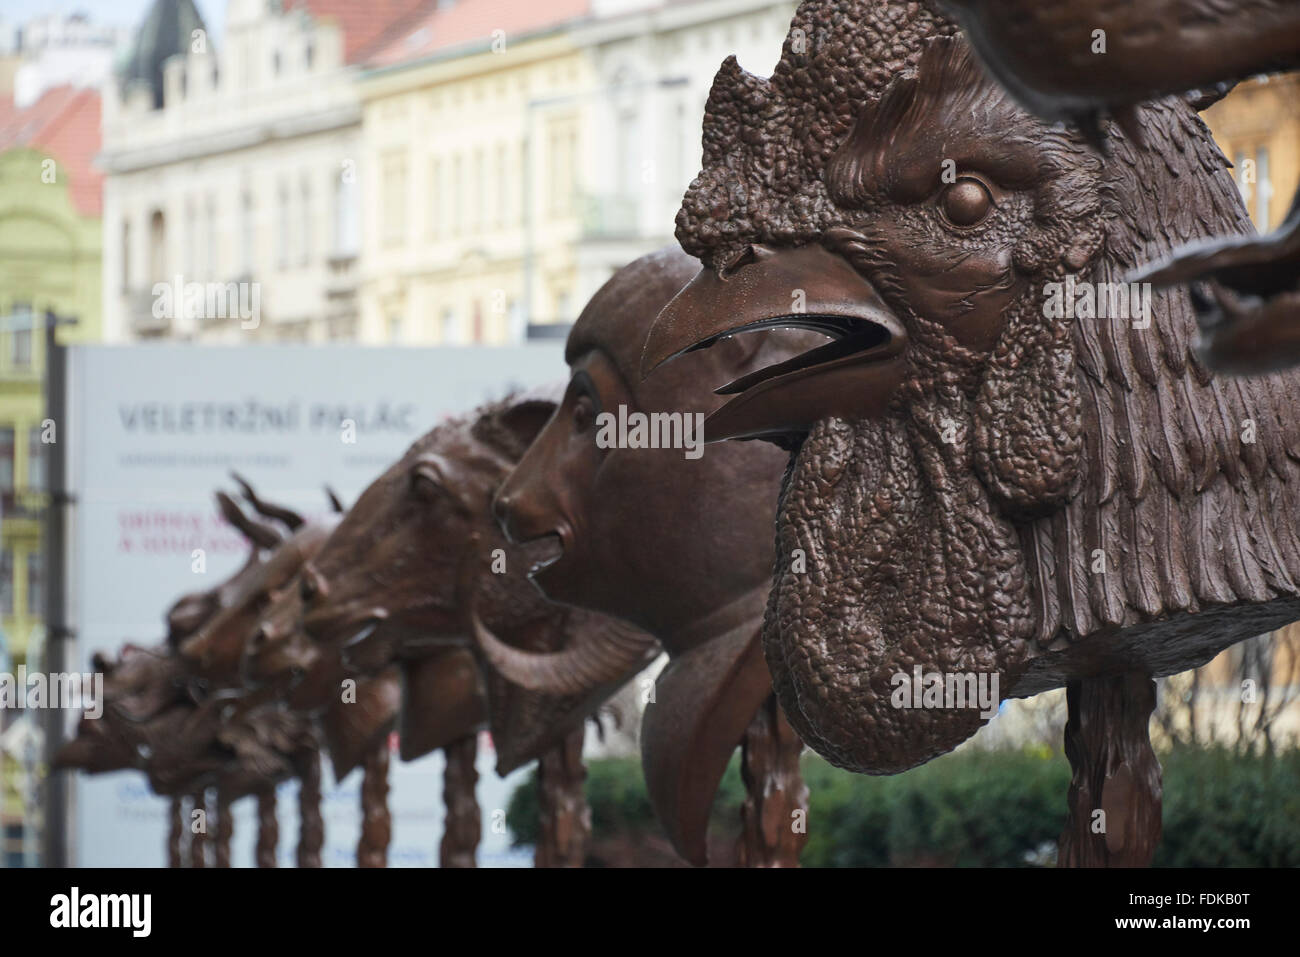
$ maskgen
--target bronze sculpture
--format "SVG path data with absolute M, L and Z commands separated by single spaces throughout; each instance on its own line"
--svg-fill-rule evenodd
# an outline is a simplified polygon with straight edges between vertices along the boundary
M 300 572 L 305 561 L 317 553 L 342 518 L 338 513 L 307 523 L 289 509 L 267 504 L 237 475 L 247 500 L 264 516 L 283 522 L 290 532 L 261 563 L 258 574 L 246 577 L 238 595 L 197 632 L 180 643 L 180 653 L 203 688 L 232 688 L 246 691 L 234 714 L 249 717 L 248 723 L 236 723 L 222 731 L 233 747 L 252 748 L 269 723 L 292 723 L 301 735 L 308 735 L 315 717 L 337 781 L 362 766 L 362 831 L 357 850 L 359 867 L 385 867 L 391 827 L 387 805 L 388 736 L 396 721 L 398 675 L 394 669 L 358 683 L 351 698 L 336 695 L 329 707 L 310 715 L 289 699 L 287 708 L 276 701 L 275 689 L 246 689 L 247 675 L 244 663 L 248 649 L 268 633 L 296 630 L 301 615 Z M 311 816 L 306 833 L 317 834 L 317 815 Z M 237 510 L 224 512 L 229 520 L 239 522 Z
M 331 763 L 334 779 L 340 782 L 356 768 L 362 768 L 361 798 L 362 826 L 357 852 L 358 867 L 386 867 L 391 822 L 386 800 L 390 735 L 397 723 L 400 677 L 396 669 L 389 669 L 375 676 L 358 679 L 344 687 L 345 673 L 336 656 L 311 663 L 294 661 L 269 667 L 265 662 L 285 641 L 301 631 L 302 604 L 299 577 L 295 576 L 276 596 L 242 644 L 240 672 L 249 697 L 313 723 Z M 322 688 L 326 691 L 318 701 L 300 693 L 300 688 Z
M 1142 141 L 1142 127 L 1134 106 L 1143 101 L 1187 91 L 1201 109 L 1235 82 L 1257 74 L 1300 67 L 1300 7 L 1290 0 L 1244 0 L 1224 3 L 1211 0 L 1147 0 L 1126 5 L 1098 1 L 977 3 L 966 0 L 943 0 L 942 4 L 961 25 L 984 65 L 1024 107 L 1048 119 L 1079 122 L 1099 145 L 1105 143 L 1100 114 L 1110 110 L 1128 135 Z M 1195 243 L 1132 275 L 1132 281 L 1162 284 L 1200 282 L 1205 286 L 1192 289 L 1201 329 L 1203 359 L 1216 371 L 1245 374 L 1267 372 L 1300 363 L 1300 194 L 1299 190 L 1284 224 L 1266 238 L 1232 237 Z
M 218 865 L 229 862 L 229 822 L 225 802 L 250 793 L 258 795 L 260 811 L 258 858 L 262 866 L 273 865 L 275 820 L 269 809 L 280 770 L 276 757 L 258 761 L 261 772 L 244 767 L 235 749 L 243 743 L 296 733 L 267 713 L 246 715 L 229 692 L 211 695 L 209 686 L 194 683 L 192 675 L 176 654 L 176 646 L 253 593 L 273 552 L 285 539 L 286 530 L 248 516 L 222 491 L 216 499 L 223 515 L 246 535 L 250 548 L 248 559 L 231 577 L 211 589 L 182 596 L 167 612 L 168 643 L 157 649 L 143 649 L 127 644 L 117 661 L 97 654 L 93 667 L 105 675 L 105 712 L 103 720 L 81 720 L 76 737 L 64 746 L 54 764 L 59 768 L 79 768 L 91 773 L 134 768 L 145 772 L 155 793 L 172 797 L 168 858 L 171 866 L 181 866 L 185 797 L 191 797 L 194 809 L 209 810 L 207 792 L 214 784 L 219 795 L 214 806 L 216 841 L 208 842 L 203 831 L 190 835 L 191 866 L 204 866 L 207 847 L 211 842 Z M 319 762 L 313 741 L 297 742 L 285 757 L 305 782 L 300 797 L 303 824 L 298 851 L 302 866 L 319 866 Z M 250 498 L 257 501 L 250 488 L 240 480 Z M 302 522 L 284 522 L 290 531 Z
M 1056 311 L 1052 286 L 1120 284 L 1133 269 L 1199 237 L 1245 232 L 1248 224 L 1226 163 L 1187 103 L 1166 100 L 1137 110 L 1144 146 L 1116 140 L 1105 157 L 1071 130 L 1050 127 L 1021 110 L 980 70 L 953 25 L 917 5 L 889 0 L 807 0 L 799 7 L 776 72 L 766 81 L 724 62 L 705 110 L 705 168 L 682 201 L 677 237 L 706 267 L 661 315 L 646 341 L 643 370 L 747 328 L 787 325 L 823 330 L 832 343 L 725 387 L 737 396 L 712 418 L 713 438 L 769 437 L 794 453 L 780 498 L 777 566 L 762 639 L 779 699 L 803 740 L 838 766 L 870 773 L 899 772 L 947 751 L 975 732 L 990 714 L 944 701 L 958 681 L 998 679 L 996 697 L 1031 695 L 1064 684 L 1071 699 L 1074 791 L 1130 825 L 1106 846 L 1077 825 L 1085 807 L 1076 800 L 1062 855 L 1064 861 L 1144 863 L 1158 840 L 1159 772 L 1141 720 L 1097 722 L 1139 685 L 1138 710 L 1151 705 L 1150 678 L 1196 667 L 1229 644 L 1300 618 L 1296 421 L 1284 405 L 1298 378 L 1216 380 L 1190 350 L 1196 322 L 1185 290 L 1157 294 L 1146 315 L 1096 317 L 1096 310 Z M 791 309 L 792 281 L 806 292 L 807 310 Z M 1196 197 L 1195 215 L 1187 215 L 1175 191 Z
M 315 737 L 296 715 L 265 708 L 244 710 L 235 698 L 212 694 L 195 701 L 187 691 L 183 667 L 169 648 L 143 649 L 128 645 L 116 662 L 99 657 L 95 667 L 105 675 L 103 717 L 93 720 L 83 716 L 75 737 L 62 748 L 54 764 L 59 768 L 78 768 L 92 774 L 131 768 L 145 772 L 154 793 L 173 798 L 169 859 L 172 866 L 180 866 L 183 797 L 193 796 L 195 808 L 212 812 L 211 841 L 203 840 L 204 830 L 192 835 L 190 850 L 192 866 L 204 866 L 205 845 L 211 843 L 215 866 L 229 866 L 229 804 L 248 795 L 257 796 L 259 807 L 258 866 L 273 866 L 277 828 L 273 813 L 275 784 L 289 776 L 311 776 L 311 766 L 317 762 Z M 310 835 L 305 832 L 299 854 L 310 854 Z M 215 800 L 209 803 L 205 793 L 215 788 Z
M 580 747 L 583 720 L 598 704 L 652 660 L 658 649 L 652 638 L 594 614 L 551 606 L 529 585 L 524 572 L 542 553 L 509 545 L 495 528 L 489 507 L 495 488 L 555 407 L 546 395 L 526 395 L 490 405 L 434 428 L 362 493 L 338 528 L 302 571 L 302 627 L 258 643 L 250 667 L 262 681 L 275 681 L 296 670 L 301 675 L 288 693 L 293 706 L 311 709 L 337 697 L 338 682 L 348 673 L 372 674 L 399 665 L 403 691 L 399 725 L 402 757 L 409 761 L 440 747 L 448 762 L 445 796 L 448 815 L 441 855 L 445 865 L 471 866 L 481 825 L 473 797 L 477 730 L 490 728 L 502 775 L 532 759 L 543 758 L 545 798 L 557 821 L 575 822 L 578 828 L 546 824 L 543 830 L 560 844 L 537 847 L 538 863 L 581 864 L 585 835 L 582 767 L 572 749 Z M 553 649 L 568 641 L 586 644 L 608 635 L 622 652 L 595 673 L 579 674 L 565 693 L 548 695 L 514 687 L 476 658 L 466 617 L 470 601 L 511 641 L 526 649 Z
M 660 309 L 696 271 L 693 261 L 674 246 L 642 258 L 616 273 L 585 307 L 565 345 L 572 376 L 561 406 L 502 487 L 494 504 L 503 526 L 515 542 L 552 545 L 548 560 L 533 570 L 531 579 L 552 599 L 620 616 L 658 637 L 671 661 L 656 681 L 641 727 L 643 764 L 651 800 L 677 851 L 694 864 L 706 864 L 706 829 L 714 792 L 737 745 L 744 744 L 749 790 L 742 855 L 748 864 L 796 865 L 803 838 L 790 816 L 806 807 L 806 790 L 797 772 L 801 745 L 769 700 L 772 686 L 756 638 L 770 581 L 772 517 L 784 456 L 761 443 L 712 448 L 699 459 L 673 448 L 601 448 L 598 419 L 602 414 L 695 416 L 719 405 L 705 384 L 721 376 L 736 377 L 792 354 L 791 345 L 811 341 L 807 334 L 750 337 L 694 357 L 645 384 L 639 381 L 640 342 Z M 561 688 L 578 652 L 526 657 L 502 648 L 485 626 L 479 638 L 493 663 L 510 678 L 528 687 Z
M 301 778 L 300 805 L 303 823 L 299 851 L 299 864 L 318 867 L 323 828 L 319 814 L 319 743 L 314 727 L 304 715 L 284 709 L 266 696 L 248 692 L 240 672 L 244 647 L 259 627 L 262 616 L 276 605 L 278 595 L 293 583 L 303 560 L 317 549 L 337 521 L 337 515 L 308 523 L 291 510 L 265 503 L 242 478 L 234 476 L 246 498 L 258 513 L 278 526 L 251 518 L 222 492 L 218 495 L 224 517 L 248 536 L 254 552 L 242 570 L 235 575 L 221 605 L 192 635 L 172 636 L 195 698 L 218 697 L 229 699 L 216 734 L 216 744 L 234 755 L 216 790 L 217 838 L 215 844 L 218 866 L 229 862 L 228 804 L 250 792 L 258 795 L 260 831 L 258 858 L 262 867 L 274 864 L 275 817 L 273 808 L 275 784 L 291 775 Z M 252 773 L 261 779 L 256 790 L 243 776 Z
M 210 845 L 218 866 L 229 866 L 230 804 L 248 794 L 257 797 L 259 810 L 258 865 L 273 866 L 278 830 L 274 809 L 276 784 L 290 775 L 300 779 L 298 866 L 318 868 L 323 840 L 318 736 L 307 715 L 282 707 L 273 694 L 245 687 L 238 670 L 244 647 L 262 627 L 283 628 L 285 617 L 297 617 L 296 567 L 321 543 L 320 527 L 310 527 L 292 512 L 261 501 L 242 479 L 235 477 L 258 512 L 284 525 L 284 529 L 248 516 L 224 492 L 217 495 L 223 515 L 250 538 L 249 561 L 227 581 L 206 592 L 184 596 L 168 610 L 169 643 L 161 649 L 143 650 L 128 646 L 119 663 L 97 658 L 95 667 L 106 674 L 105 720 L 82 720 L 77 736 L 60 754 L 60 765 L 95 772 L 133 767 L 145 772 L 155 793 L 173 796 L 173 832 L 169 842 L 169 861 L 179 866 L 181 797 L 192 794 L 193 806 L 213 813 L 211 840 L 202 832 L 191 835 L 190 865 L 203 866 Z M 381 771 L 371 754 L 387 747 L 387 735 L 396 717 L 396 673 L 358 684 L 356 707 L 321 723 L 323 736 L 339 777 L 369 759 L 373 776 Z M 373 782 L 364 789 L 368 797 L 359 859 L 364 863 L 383 863 L 387 811 Z

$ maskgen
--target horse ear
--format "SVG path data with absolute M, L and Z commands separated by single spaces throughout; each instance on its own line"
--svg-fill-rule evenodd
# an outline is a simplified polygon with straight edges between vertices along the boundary
M 335 513 L 341 514 L 347 510 L 339 497 L 329 485 L 325 485 L 324 490 L 330 503 L 331 507 Z

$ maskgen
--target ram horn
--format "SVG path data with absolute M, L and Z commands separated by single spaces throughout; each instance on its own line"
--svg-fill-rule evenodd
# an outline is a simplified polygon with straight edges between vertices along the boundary
M 616 680 L 629 678 L 652 661 L 658 651 L 658 643 L 653 637 L 629 625 L 611 621 L 578 629 L 570 645 L 561 651 L 541 653 L 521 650 L 502 641 L 483 623 L 472 600 L 467 613 L 475 640 L 490 664 L 509 681 L 527 690 L 554 695 L 573 695 L 584 694 Z
M 240 487 L 246 500 L 250 503 L 257 512 L 264 517 L 278 520 L 287 526 L 291 531 L 295 531 L 303 525 L 305 520 L 300 514 L 288 508 L 269 503 L 261 499 L 253 489 L 248 481 L 236 472 L 231 472 L 231 477 Z
M 216 496 L 221 512 L 228 522 L 240 530 L 255 546 L 263 548 L 274 548 L 283 541 L 284 536 L 271 525 L 257 520 L 246 514 L 228 494 L 222 491 L 217 491 Z

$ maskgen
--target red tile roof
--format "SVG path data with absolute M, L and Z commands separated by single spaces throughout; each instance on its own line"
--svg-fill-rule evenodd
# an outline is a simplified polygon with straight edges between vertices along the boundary
M 367 59 L 369 54 L 388 44 L 395 35 L 405 32 L 407 26 L 425 16 L 437 6 L 437 0 L 285 0 L 285 10 L 306 9 L 317 21 L 332 21 L 338 24 L 343 35 L 345 62 L 354 63 Z
M 368 61 L 371 65 L 384 66 L 421 59 L 444 51 L 476 43 L 490 44 L 494 31 L 503 30 L 508 44 L 514 39 L 587 16 L 590 12 L 590 0 L 455 0 L 451 3 L 436 7 L 403 31 L 390 43 L 373 54 Z
M 26 146 L 49 155 L 58 163 L 61 175 L 67 175 L 72 203 L 80 215 L 98 217 L 102 208 L 102 174 L 92 164 L 100 146 L 101 99 L 97 90 L 66 85 L 49 89 L 34 103 L 23 109 L 16 108 L 10 96 L 0 98 L 0 151 Z

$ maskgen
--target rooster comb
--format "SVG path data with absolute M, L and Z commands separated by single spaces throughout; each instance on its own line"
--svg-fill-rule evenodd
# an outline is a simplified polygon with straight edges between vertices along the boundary
M 807 0 L 798 7 L 773 76 L 763 79 L 744 70 L 733 56 L 725 60 L 717 74 L 707 102 L 703 126 L 703 169 L 686 193 L 677 220 L 677 237 L 683 248 L 709 266 L 724 261 L 727 249 L 744 242 L 798 244 L 833 224 L 833 208 L 822 184 L 823 170 L 850 130 L 863 103 L 879 95 L 894 76 L 915 66 L 930 38 L 957 35 L 956 27 L 921 3 L 901 0 Z

